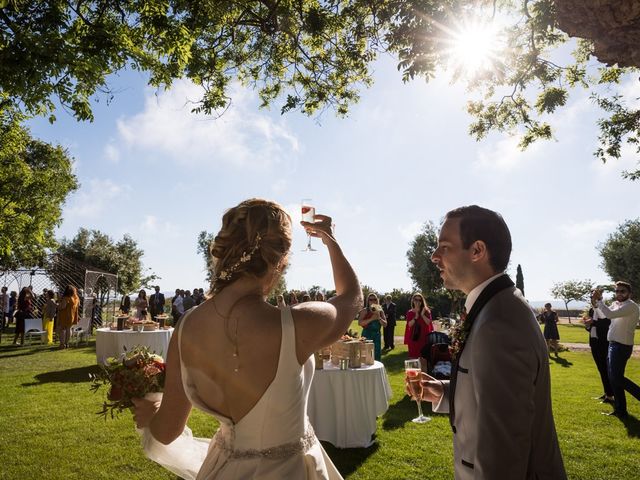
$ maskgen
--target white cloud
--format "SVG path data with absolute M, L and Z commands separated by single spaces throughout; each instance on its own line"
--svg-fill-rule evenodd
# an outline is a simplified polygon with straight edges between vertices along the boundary
M 83 186 L 79 193 L 73 196 L 69 206 L 65 211 L 66 216 L 80 218 L 90 218 L 95 219 L 96 216 L 105 212 L 114 199 L 127 196 L 131 189 L 130 185 L 122 184 L 117 184 L 108 179 L 91 179 L 87 187 Z
M 103 157 L 108 161 L 112 163 L 119 163 L 121 157 L 120 150 L 112 143 L 108 143 L 104 148 Z
M 523 152 L 518 145 L 520 138 L 519 136 L 506 136 L 492 143 L 487 142 L 479 145 L 477 158 L 474 162 L 473 167 L 477 170 L 500 171 L 510 171 L 516 168 L 524 165 L 530 161 L 534 161 L 539 156 L 543 141 L 535 142 Z
M 420 232 L 422 228 L 423 223 L 418 221 L 414 221 L 406 225 L 401 225 L 397 228 L 403 238 L 409 241 L 413 240 Z
M 274 194 L 280 194 L 286 191 L 288 184 L 288 182 L 284 179 L 280 179 L 276 181 L 276 182 L 272 184 L 271 188 Z
M 164 237 L 168 235 L 175 237 L 180 233 L 178 229 L 171 221 L 164 221 L 153 215 L 146 215 L 139 226 L 139 230 L 144 234 L 152 236 L 160 235 Z
M 561 235 L 566 238 L 573 241 L 577 241 L 592 242 L 596 239 L 614 228 L 617 222 L 610 220 L 593 219 L 580 222 L 575 221 L 569 222 L 558 227 Z
M 228 110 L 218 118 L 191 112 L 193 103 L 203 97 L 203 89 L 187 81 L 179 81 L 169 90 L 157 94 L 147 93 L 144 110 L 133 116 L 121 118 L 117 123 L 119 135 L 124 145 L 135 153 L 144 152 L 147 157 L 163 155 L 182 165 L 213 165 L 228 164 L 240 167 L 267 167 L 298 151 L 300 147 L 297 139 L 282 120 L 277 122 L 264 113 L 257 113 L 255 94 L 247 89 L 235 88 L 231 94 L 233 102 Z
M 639 168 L 638 159 L 635 146 L 624 143 L 621 147 L 621 155 L 619 159 L 609 158 L 605 164 L 599 159 L 594 156 L 590 164 L 590 170 L 597 175 L 603 175 L 602 181 L 605 181 L 607 176 L 611 176 L 620 177 L 622 172 L 628 170 L 632 171 Z
M 640 108 L 640 81 L 636 75 L 632 75 L 626 83 L 623 83 L 621 90 L 622 96 L 624 97 L 626 106 L 630 108 L 636 109 Z

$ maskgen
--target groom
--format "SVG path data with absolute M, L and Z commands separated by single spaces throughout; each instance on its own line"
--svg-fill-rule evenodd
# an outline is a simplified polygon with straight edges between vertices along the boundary
M 423 400 L 433 402 L 434 412 L 449 413 L 454 442 L 454 467 L 456 480 L 566 479 L 552 414 L 547 347 L 531 309 L 504 271 L 509 261 L 512 246 L 510 232 L 502 217 L 496 212 L 473 205 L 452 210 L 446 215 L 432 259 L 440 271 L 446 288 L 464 292 L 467 296 L 465 304 L 467 316 L 460 328 L 463 333 L 453 342 L 454 360 L 451 381 L 441 382 L 423 373 Z

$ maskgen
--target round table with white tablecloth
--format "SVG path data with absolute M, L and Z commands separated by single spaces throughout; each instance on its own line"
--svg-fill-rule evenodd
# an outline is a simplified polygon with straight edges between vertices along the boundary
M 376 430 L 376 418 L 387 410 L 392 393 L 384 365 L 377 361 L 373 365 L 355 369 L 341 370 L 328 362 L 324 362 L 324 369 L 315 371 L 309 395 L 308 414 L 317 436 L 320 440 L 327 441 L 340 448 L 369 447 L 372 443 L 372 436 Z
M 135 332 L 131 330 L 126 330 L 120 331 L 107 328 L 101 328 L 96 330 L 96 350 L 97 362 L 100 364 L 105 364 L 108 357 L 118 357 L 127 350 L 131 350 L 134 346 L 147 346 L 152 351 L 166 358 L 170 339 L 174 329 L 159 330 Z

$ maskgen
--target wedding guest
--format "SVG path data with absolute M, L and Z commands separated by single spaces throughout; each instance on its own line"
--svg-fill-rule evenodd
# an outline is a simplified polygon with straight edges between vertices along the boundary
M 587 315 L 584 319 L 585 328 L 589 333 L 589 343 L 592 355 L 600 376 L 603 388 L 603 395 L 594 399 L 599 399 L 603 403 L 609 403 L 613 404 L 613 390 L 609 380 L 607 363 L 608 343 L 607 336 L 611 320 L 605 317 L 599 309 L 595 308 L 590 308 Z
M 299 303 L 297 296 L 294 291 L 290 293 L 289 303 L 292 307 L 293 306 Z
M 160 291 L 160 287 L 156 285 L 154 288 L 155 293 L 150 296 L 149 301 L 149 308 L 152 320 L 153 318 L 154 320 L 156 316 L 164 313 L 165 297 Z
M 192 297 L 196 306 L 200 304 L 204 300 L 200 293 L 198 288 L 194 288 L 193 290 Z
M 134 305 L 136 309 L 136 317 L 141 320 L 146 320 L 148 311 L 149 305 L 147 298 L 146 291 L 143 289 L 141 289 L 138 296 L 134 302 Z
M 129 314 L 131 309 L 131 300 L 129 295 L 126 295 L 122 297 L 120 307 L 120 311 L 124 314 Z
M 43 325 L 43 330 L 47 332 L 47 342 L 49 345 L 53 344 L 53 338 L 54 324 L 57 311 L 58 305 L 55 300 L 55 292 L 52 290 L 47 290 L 47 301 L 45 304 L 43 311 L 42 323 Z
M 189 290 L 186 290 L 184 295 L 183 302 L 183 306 L 184 312 L 186 312 L 195 306 L 196 304 Z
M 215 480 L 256 479 L 337 480 L 342 478 L 314 434 L 307 415 L 307 396 L 314 372 L 313 353 L 339 339 L 352 320 L 362 299 L 359 282 L 333 236 L 330 217 L 315 215 L 315 223 L 302 223 L 310 235 L 321 238 L 329 253 L 338 295 L 329 302 L 309 302 L 281 310 L 265 301 L 286 266 L 291 245 L 291 227 L 289 215 L 278 204 L 253 198 L 224 213 L 222 227 L 211 246 L 213 261 L 213 279 L 210 297 L 198 308 L 185 315 L 171 339 L 167 359 L 165 392 L 161 403 L 142 399 L 135 399 L 135 419 L 138 426 L 143 428 L 143 443 L 146 454 L 180 476 Z M 194 439 L 185 426 L 193 405 L 217 418 L 220 424 L 213 441 Z
M 394 344 L 394 340 L 396 321 L 396 304 L 392 300 L 391 295 L 385 295 L 385 301 L 382 306 L 387 322 L 387 326 L 384 327 L 383 331 L 384 345 L 383 349 L 388 350 L 393 350 L 395 346 Z
M 602 291 L 597 289 L 592 296 L 592 304 L 600 310 L 611 322 L 608 334 L 609 347 L 608 354 L 608 371 L 614 397 L 614 411 L 610 413 L 602 413 L 624 419 L 628 417 L 625 390 L 638 400 L 640 400 L 640 387 L 625 376 L 626 365 L 633 351 L 635 329 L 640 316 L 640 308 L 631 298 L 632 287 L 628 282 L 618 281 L 615 285 L 615 301 L 608 307 L 602 300 Z
M 408 347 L 408 358 L 420 358 L 422 350 L 428 340 L 428 335 L 434 330 L 431 312 L 422 294 L 420 293 L 413 293 L 411 303 L 412 308 L 406 313 L 406 324 L 404 338 L 404 342 Z
M 25 319 L 29 318 L 33 318 L 33 295 L 31 290 L 27 287 L 23 287 L 17 299 L 17 309 L 15 314 L 16 324 L 15 333 L 13 341 L 13 345 L 17 345 L 18 339 L 20 340 L 20 345 L 24 345 L 25 323 Z
M 75 287 L 71 285 L 68 285 L 65 290 L 62 298 L 58 306 L 58 335 L 60 343 L 59 349 L 68 348 L 70 339 L 72 325 L 77 324 L 79 316 L 78 311 L 80 301 Z
M 361 336 L 373 341 L 374 345 L 374 359 L 380 361 L 381 359 L 381 326 L 385 327 L 387 323 L 385 315 L 378 302 L 378 296 L 374 293 L 369 293 L 367 299 L 365 307 L 358 314 L 358 324 L 363 328 Z
M 9 301 L 9 309 L 8 324 L 13 323 L 17 304 L 17 299 L 18 295 L 16 291 L 12 291 L 10 292 Z
M 324 302 L 325 301 L 325 297 L 323 293 L 319 291 L 317 291 L 315 297 L 315 301 L 320 301 Z
M 301 302 L 303 303 L 311 301 L 311 297 L 308 293 L 304 293 L 302 297 L 302 298 Z
M 509 229 L 499 213 L 473 205 L 456 209 L 447 213 L 439 234 L 438 245 L 432 256 L 447 289 L 461 291 L 466 294 L 467 319 L 453 332 L 452 351 L 454 358 L 451 381 L 439 381 L 423 372 L 422 399 L 433 403 L 434 412 L 448 413 L 453 433 L 454 471 L 456 480 L 490 480 L 515 479 L 566 480 L 566 476 L 553 419 L 550 389 L 550 377 L 547 347 L 535 316 L 511 280 L 504 272 L 509 262 L 512 244 Z
M 48 300 L 47 294 L 48 290 L 47 288 L 43 288 L 42 294 L 38 296 L 35 300 L 34 305 L 34 314 L 38 314 L 41 319 L 44 315 L 44 308 Z
M 102 318 L 102 306 L 98 300 L 96 296 L 92 298 L 91 313 L 91 320 L 89 324 L 89 334 L 93 336 L 93 328 L 99 328 L 103 325 Z
M 184 292 L 180 289 L 175 289 L 175 295 L 172 301 L 172 313 L 174 328 L 178 323 L 180 319 L 184 312 L 183 301 L 183 294 Z
M 552 348 L 557 358 L 559 350 L 559 333 L 557 325 L 559 320 L 558 313 L 552 310 L 552 306 L 549 302 L 544 305 L 545 310 L 541 314 L 541 321 L 544 325 L 544 330 L 543 334 L 548 346 L 548 351 L 551 355 Z
M 276 297 L 277 303 L 277 307 L 282 309 L 287 307 L 285 300 L 283 295 L 277 295 L 277 299 Z
M 0 298 L 0 312 L 1 318 L 0 331 L 4 331 L 5 326 L 8 322 L 10 309 L 10 298 L 7 287 L 3 286 L 1 289 Z

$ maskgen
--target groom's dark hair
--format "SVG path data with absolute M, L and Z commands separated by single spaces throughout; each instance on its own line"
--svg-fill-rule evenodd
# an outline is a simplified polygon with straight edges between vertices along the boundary
M 472 243 L 479 240 L 484 242 L 488 249 L 490 264 L 496 273 L 503 272 L 508 265 L 512 248 L 512 244 L 510 232 L 502 216 L 497 212 L 475 205 L 457 208 L 447 213 L 444 219 L 460 218 L 460 235 L 463 248 L 468 249 Z

